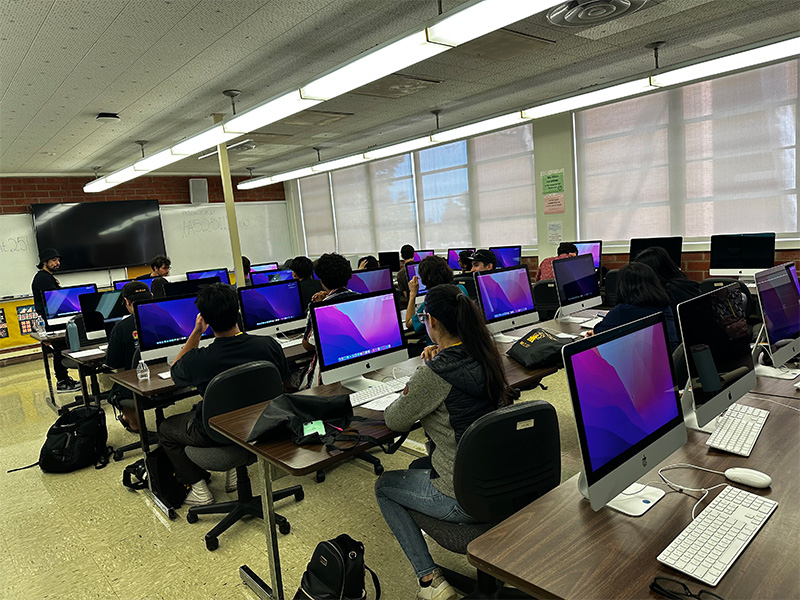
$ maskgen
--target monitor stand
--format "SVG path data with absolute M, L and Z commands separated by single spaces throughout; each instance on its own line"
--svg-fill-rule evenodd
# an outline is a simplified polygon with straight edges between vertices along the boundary
M 362 391 L 374 386 L 380 382 L 377 380 L 365 378 L 362 374 L 342 381 L 339 383 L 344 387 L 354 392 Z
M 699 427 L 694 407 L 693 394 L 688 380 L 687 383 L 681 395 L 681 404 L 685 425 L 688 430 L 697 431 L 710 434 L 714 432 L 717 426 L 717 417 L 703 427 Z
M 626 515 L 636 517 L 641 516 L 645 513 L 656 503 L 665 496 L 664 490 L 635 482 L 606 504 L 606 507 Z M 579 491 L 584 497 L 588 499 L 588 487 L 583 470 L 581 471 L 578 482 Z

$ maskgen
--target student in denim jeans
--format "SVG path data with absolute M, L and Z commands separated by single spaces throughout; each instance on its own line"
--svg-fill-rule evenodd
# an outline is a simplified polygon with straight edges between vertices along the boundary
M 421 586 L 416 598 L 426 600 L 449 600 L 457 597 L 454 590 L 436 568 L 421 532 L 406 509 L 412 509 L 448 522 L 475 522 L 456 502 L 453 481 L 453 468 L 457 446 L 462 435 L 474 421 L 495 409 L 510 403 L 509 390 L 499 354 L 478 308 L 456 285 L 442 284 L 431 289 L 426 296 L 425 311 L 419 314 L 433 343 L 422 354 L 424 365 L 414 373 L 400 397 L 386 409 L 384 415 L 387 426 L 396 431 L 408 431 L 419 419 L 428 437 L 428 451 L 431 468 L 386 472 L 376 482 L 377 500 L 385 519 L 412 565 Z

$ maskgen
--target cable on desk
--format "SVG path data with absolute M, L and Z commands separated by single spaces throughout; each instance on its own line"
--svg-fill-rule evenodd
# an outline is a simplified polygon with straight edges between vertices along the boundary
M 763 397 L 759 397 L 760 400 L 764 400 L 790 409 L 795 411 L 800 412 L 800 408 L 785 404 L 769 398 Z
M 703 496 L 693 505 L 691 516 L 694 521 L 697 506 L 706 498 L 711 490 L 728 485 L 727 483 L 722 483 L 706 488 L 691 488 L 679 485 L 669 480 L 663 475 L 663 471 L 686 468 L 693 469 L 724 475 L 724 472 L 714 470 L 686 463 L 677 463 L 670 465 L 666 465 L 658 470 L 658 474 L 662 481 L 680 493 L 690 492 L 702 492 Z

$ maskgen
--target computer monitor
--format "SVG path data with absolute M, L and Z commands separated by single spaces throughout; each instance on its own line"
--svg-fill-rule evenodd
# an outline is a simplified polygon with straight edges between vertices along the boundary
M 400 271 L 400 256 L 399 252 L 379 252 L 378 257 L 379 265 L 383 267 L 389 267 L 393 273 Z
M 535 310 L 527 265 L 474 273 L 480 306 L 485 316 L 488 329 L 493 333 L 496 341 L 505 342 L 515 342 L 517 338 L 500 335 L 502 331 L 514 329 L 538 322 L 538 315 Z
M 761 308 L 767 345 L 772 365 L 778 367 L 800 354 L 800 286 L 794 263 L 786 263 L 755 274 L 755 280 Z
M 415 251 L 413 260 L 415 262 L 419 262 L 425 258 L 429 256 L 434 256 L 434 250 L 428 249 L 419 250 Z
M 148 361 L 162 359 L 172 362 L 194 329 L 197 316 L 199 312 L 195 304 L 196 296 L 189 295 L 180 297 L 145 300 L 134 303 L 134 316 L 142 360 Z M 201 337 L 200 346 L 205 346 L 213 342 L 213 332 L 209 326 Z
M 219 276 L 205 278 L 191 279 L 183 281 L 167 282 L 164 288 L 165 297 L 173 297 L 185 295 L 196 295 L 201 288 L 221 282 Z
M 605 506 L 633 516 L 641 515 L 664 495 L 663 490 L 635 483 L 656 465 L 682 446 L 687 440 L 669 347 L 664 314 L 658 313 L 566 345 L 562 351 L 576 422 L 583 465 L 578 487 L 595 512 Z
M 221 283 L 229 284 L 230 282 L 228 272 L 226 268 L 217 268 L 213 269 L 193 271 L 186 272 L 186 276 L 188 280 L 200 279 L 214 277 L 219 277 Z
M 776 233 L 752 233 L 750 234 L 712 235 L 710 247 L 710 276 L 737 276 L 754 277 L 756 273 L 774 267 Z
M 293 272 L 290 270 L 271 270 L 273 271 L 268 271 L 252 273 L 250 278 L 253 285 L 257 285 L 265 283 L 280 281 L 288 281 L 293 279 Z
M 580 254 L 576 256 L 554 260 L 552 263 L 560 306 L 559 313 L 561 317 L 566 317 L 574 312 L 600 305 L 602 301 L 592 255 L 588 254 Z
M 503 268 L 521 265 L 521 246 L 502 246 L 500 247 L 489 247 L 489 250 L 493 252 L 497 258 L 497 263 L 494 268 Z
M 114 324 L 129 314 L 123 299 L 121 290 L 109 290 L 111 291 L 83 294 L 79 296 L 80 311 L 82 315 L 87 339 L 102 339 Z
M 682 398 L 682 404 L 687 427 L 712 431 L 716 417 L 757 385 L 750 342 L 751 332 L 746 320 L 745 303 L 739 284 L 733 283 L 679 304 L 677 308 L 679 325 L 690 379 Z
M 255 272 L 272 271 L 278 270 L 278 262 L 268 262 L 259 264 L 251 265 L 251 273 Z
M 237 288 L 243 319 L 245 331 L 251 334 L 260 335 L 274 335 L 304 327 L 306 321 L 304 313 L 298 281 L 290 280 Z
M 358 391 L 369 387 L 375 383 L 364 378 L 363 374 L 373 370 L 393 365 L 407 359 L 406 343 L 403 336 L 398 310 L 393 292 L 377 292 L 337 299 L 323 303 L 312 303 L 310 309 L 320 370 L 323 383 L 341 382 L 343 386 L 353 391 Z
M 117 280 L 113 282 L 114 288 L 116 290 L 121 290 L 128 283 L 132 281 L 139 281 L 143 283 L 150 289 L 152 285 L 154 278 L 150 277 L 149 278 Z
M 461 266 L 459 262 L 459 254 L 463 251 L 467 251 L 471 254 L 475 252 L 475 248 L 452 248 L 448 250 L 448 255 L 447 259 L 449 267 L 454 270 L 461 270 Z
M 81 312 L 79 296 L 85 294 L 94 293 L 98 292 L 95 284 L 64 287 L 54 290 L 43 291 L 45 310 L 45 315 L 46 325 L 48 329 L 63 329 L 72 317 Z
M 587 241 L 573 242 L 578 249 L 578 254 L 591 254 L 592 256 L 595 269 L 599 269 L 601 265 L 602 240 L 596 240 L 594 241 Z
M 636 238 L 630 239 L 629 260 L 631 262 L 635 261 L 637 255 L 647 248 L 656 246 L 661 247 L 667 252 L 673 262 L 680 268 L 682 256 L 682 236 L 672 236 L 668 237 Z
M 419 277 L 419 264 L 414 262 L 412 263 L 407 263 L 405 266 L 408 278 L 408 281 L 410 281 L 416 276 L 418 277 L 419 287 L 417 294 L 416 300 L 416 304 L 421 304 L 424 298 L 424 296 L 428 290 Z
M 391 271 L 387 266 L 377 268 L 354 271 L 347 285 L 350 290 L 359 293 L 365 293 L 388 290 L 392 290 L 392 282 Z

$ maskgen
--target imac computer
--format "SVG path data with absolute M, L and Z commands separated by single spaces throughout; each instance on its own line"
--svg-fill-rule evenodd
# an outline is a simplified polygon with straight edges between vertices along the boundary
M 251 265 L 251 273 L 257 272 L 272 271 L 278 270 L 278 262 L 268 262 L 259 264 Z
M 416 276 L 418 277 L 419 288 L 417 294 L 415 304 L 420 305 L 424 299 L 424 296 L 428 291 L 426 286 L 424 285 L 419 277 L 419 263 L 407 263 L 405 266 L 409 282 Z
M 192 294 L 196 295 L 201 288 L 221 282 L 219 276 L 194 279 L 188 279 L 184 281 L 167 282 L 164 287 L 164 292 L 166 297 L 172 297 Z
M 359 270 L 353 272 L 347 286 L 351 290 L 360 294 L 378 291 L 386 291 L 392 289 L 392 281 L 391 272 L 388 267 L 379 267 L 379 268 Z
M 751 332 L 746 320 L 745 305 L 739 284 L 733 283 L 679 304 L 677 308 L 680 331 L 683 342 L 689 378 L 689 382 L 682 396 L 682 406 L 687 427 L 709 432 L 715 428 L 714 419 L 757 385 L 750 342 Z
M 434 256 L 434 250 L 426 249 L 422 249 L 424 250 L 419 250 L 415 251 L 413 259 L 414 262 L 419 262 L 425 258 L 429 256 Z
M 448 250 L 447 258 L 448 266 L 455 271 L 462 269 L 459 263 L 459 254 L 463 251 L 467 251 L 471 254 L 475 252 L 475 248 L 452 248 Z
M 394 274 L 400 270 L 400 257 L 399 252 L 393 251 L 395 252 L 379 252 L 378 257 L 379 265 L 383 267 L 389 267 Z
M 251 281 L 253 285 L 257 285 L 265 283 L 280 281 L 289 281 L 294 279 L 292 270 L 273 270 L 271 271 L 257 272 L 251 274 Z
M 588 254 L 576 255 L 578 256 L 555 260 L 552 263 L 560 306 L 559 312 L 560 318 L 566 318 L 573 313 L 600 305 L 602 301 L 592 255 Z
M 359 391 L 368 388 L 375 383 L 363 377 L 365 373 L 407 360 L 407 348 L 403 335 L 398 311 L 393 291 L 388 291 L 343 298 L 320 304 L 312 303 L 310 309 L 317 353 L 323 384 L 339 382 L 351 391 Z
M 80 302 L 79 297 L 84 294 L 97 293 L 96 283 L 87 285 L 79 285 L 60 288 L 56 290 L 43 291 L 45 309 L 45 313 L 44 317 L 48 331 L 56 329 L 64 329 L 71 318 L 81 312 Z
M 515 329 L 538 322 L 538 315 L 534 306 L 527 265 L 474 273 L 479 304 L 485 317 L 488 328 L 497 342 L 515 342 L 518 338 L 502 335 L 501 331 Z
M 630 240 L 629 258 L 630 262 L 635 261 L 637 255 L 647 248 L 656 246 L 661 247 L 665 250 L 676 265 L 681 269 L 682 249 L 683 236 L 671 236 L 669 237 L 635 238 Z
M 217 268 L 215 269 L 192 271 L 186 272 L 186 276 L 187 280 L 204 279 L 202 278 L 219 277 L 221 283 L 229 284 L 230 282 L 228 272 L 226 268 Z
M 244 328 L 247 333 L 257 335 L 275 335 L 304 327 L 306 322 L 301 299 L 299 284 L 295 279 L 238 288 L 238 294 L 243 317 Z
M 142 360 L 148 361 L 164 359 L 171 363 L 194 329 L 198 311 L 195 305 L 196 295 L 171 298 L 145 300 L 134 303 L 134 316 Z M 200 347 L 208 345 L 213 341 L 213 332 L 209 326 L 201 337 Z
M 766 336 L 766 347 L 772 367 L 780 367 L 800 354 L 800 286 L 794 263 L 786 263 L 761 272 L 754 275 L 761 308 L 764 326 L 761 333 Z
M 121 290 L 128 283 L 132 281 L 139 281 L 143 283 L 150 289 L 154 278 L 144 278 L 142 279 L 133 279 L 117 280 L 113 282 L 114 288 L 116 290 Z
M 582 495 L 588 499 L 593 510 L 597 511 L 606 506 L 632 516 L 640 516 L 664 495 L 665 491 L 635 482 L 685 444 L 687 440 L 669 347 L 664 315 L 659 313 L 563 346 L 562 352 L 576 421 L 583 466 L 578 485 Z
M 714 277 L 721 276 L 736 276 L 753 278 L 757 272 L 774 267 L 776 233 L 756 233 L 752 234 L 711 235 L 710 252 L 710 275 Z
M 578 249 L 578 254 L 591 254 L 592 256 L 595 269 L 599 269 L 601 265 L 602 240 L 596 240 L 594 241 L 587 241 L 573 242 Z
M 111 290 L 111 291 L 83 294 L 79 296 L 79 302 L 87 339 L 92 340 L 104 338 L 114 325 L 129 314 L 123 299 L 121 290 Z
M 518 266 L 521 264 L 521 246 L 516 246 L 489 247 L 489 250 L 495 254 L 497 261 L 495 268 L 504 268 Z

